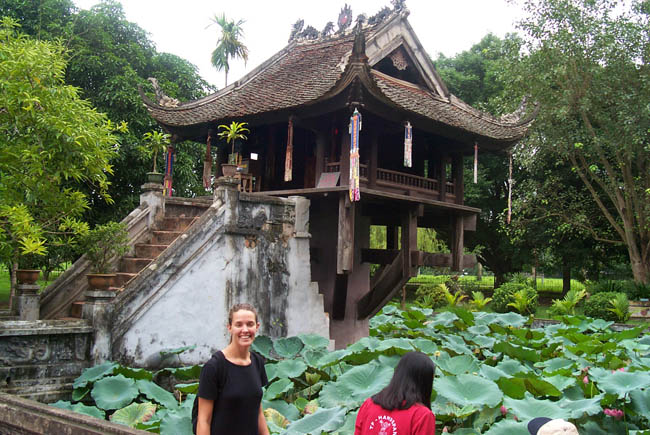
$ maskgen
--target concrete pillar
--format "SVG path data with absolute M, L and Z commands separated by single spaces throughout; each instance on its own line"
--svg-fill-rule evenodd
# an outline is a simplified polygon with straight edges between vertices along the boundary
M 239 180 L 232 177 L 220 177 L 215 181 L 216 187 L 213 197 L 213 201 L 215 202 L 219 201 L 226 206 L 226 211 L 224 224 L 229 225 L 236 226 L 238 218 L 238 210 L 239 192 L 238 188 L 239 184 Z
M 163 194 L 164 186 L 160 184 L 148 182 L 141 186 L 142 192 L 140 196 L 140 205 L 147 206 L 150 210 L 147 225 L 150 229 L 152 227 L 158 216 L 164 216 L 165 210 L 165 202 Z
M 94 329 L 94 338 L 90 356 L 92 364 L 96 365 L 112 359 L 111 331 L 113 308 L 112 302 L 116 295 L 115 291 L 108 290 L 104 291 L 100 290 L 87 290 L 84 292 L 85 302 L 82 309 L 82 318 L 90 320 Z
M 37 291 L 41 288 L 38 284 L 16 284 L 17 308 L 16 306 L 20 320 L 34 321 L 39 319 L 40 303 L 40 296 Z
M 295 215 L 294 236 L 298 238 L 309 238 L 309 213 L 310 201 L 304 197 L 300 196 L 289 196 L 288 199 L 292 200 L 295 204 Z

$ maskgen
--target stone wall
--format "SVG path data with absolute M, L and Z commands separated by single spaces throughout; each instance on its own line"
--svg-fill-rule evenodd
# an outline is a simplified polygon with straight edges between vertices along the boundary
M 97 343 L 108 343 L 95 337 L 94 362 L 100 362 L 102 354 L 128 365 L 155 368 L 161 363 L 160 351 L 196 344 L 196 349 L 182 354 L 180 364 L 196 364 L 205 362 L 213 352 L 228 345 L 227 312 L 232 303 L 248 302 L 259 308 L 260 333 L 278 337 L 312 332 L 329 338 L 329 322 L 317 284 L 311 281 L 309 254 L 309 201 L 303 198 L 282 199 L 239 193 L 233 184 L 223 183 L 217 190 L 214 203 L 193 226 L 130 283 L 127 289 L 114 300 L 111 316 L 104 316 L 110 338 L 107 349 L 97 349 Z
M 133 429 L 126 426 L 102 420 L 82 414 L 45 405 L 34 401 L 11 395 L 0 393 L 0 434 L 22 435 L 43 434 L 91 435 L 95 434 L 116 435 L 126 435 L 149 434 L 150 432 Z
M 0 321 L 0 391 L 12 394 L 16 394 L 43 402 L 51 402 L 61 399 L 69 399 L 73 381 L 80 375 L 83 369 L 89 366 L 89 353 L 93 329 L 87 321 L 46 320 L 48 321 Z

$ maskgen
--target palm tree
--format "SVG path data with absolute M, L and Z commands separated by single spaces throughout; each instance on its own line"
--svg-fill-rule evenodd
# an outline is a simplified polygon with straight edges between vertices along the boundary
M 223 69 L 225 72 L 225 84 L 227 87 L 227 80 L 229 69 L 229 59 L 234 58 L 242 58 L 246 64 L 248 57 L 248 48 L 239 39 L 244 36 L 242 27 L 244 20 L 235 21 L 226 19 L 225 14 L 220 16 L 215 15 L 211 22 L 220 26 L 221 30 L 221 34 L 216 49 L 212 52 L 211 61 L 212 65 L 219 71 Z

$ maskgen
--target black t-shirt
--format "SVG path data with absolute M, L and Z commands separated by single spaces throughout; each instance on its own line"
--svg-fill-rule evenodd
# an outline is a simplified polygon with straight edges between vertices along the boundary
M 200 378 L 198 396 L 205 399 L 214 400 L 214 405 L 211 426 L 211 435 L 258 435 L 258 418 L 260 405 L 263 392 L 262 389 L 268 382 L 264 366 L 264 359 L 258 354 L 251 352 L 251 364 L 247 366 L 239 366 L 228 361 L 225 357 L 219 358 L 211 358 L 202 368 Z M 225 370 L 226 376 L 220 379 L 226 379 L 220 396 L 217 388 L 220 370 Z

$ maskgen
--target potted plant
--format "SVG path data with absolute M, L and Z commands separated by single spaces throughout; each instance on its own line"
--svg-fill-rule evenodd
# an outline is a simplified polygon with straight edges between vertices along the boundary
M 221 124 L 218 128 L 221 130 L 218 134 L 219 137 L 226 140 L 226 143 L 231 145 L 231 151 L 228 162 L 227 164 L 222 164 L 223 175 L 233 177 L 236 173 L 238 164 L 235 160 L 235 155 L 234 151 L 235 141 L 240 140 L 246 140 L 248 136 L 244 135 L 250 131 L 246 126 L 248 122 L 240 122 L 232 121 L 230 125 Z
M 41 271 L 38 267 L 38 260 L 35 254 L 22 254 L 18 259 L 18 267 L 16 270 L 16 280 L 21 284 L 35 284 L 39 276 Z
M 109 222 L 102 225 L 98 225 L 82 237 L 80 244 L 90 264 L 91 273 L 87 274 L 88 283 L 91 288 L 99 290 L 106 290 L 114 285 L 116 274 L 111 272 L 111 265 L 114 258 L 124 256 L 129 250 L 129 237 L 125 223 Z
M 147 181 L 151 183 L 162 184 L 165 175 L 157 171 L 157 157 L 159 153 L 164 153 L 169 145 L 171 136 L 172 135 L 153 130 L 144 134 L 143 138 L 145 145 L 138 148 L 144 156 L 153 158 L 153 170 L 147 173 Z

